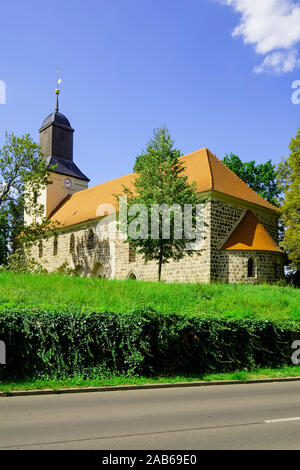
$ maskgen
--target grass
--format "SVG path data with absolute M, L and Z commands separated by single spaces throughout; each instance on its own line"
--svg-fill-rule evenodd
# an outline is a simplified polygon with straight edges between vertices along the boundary
M 162 313 L 175 313 L 187 315 L 211 315 L 232 318 L 254 317 L 260 319 L 287 320 L 285 319 L 300 320 L 300 290 L 289 287 L 282 287 L 266 285 L 192 284 L 172 284 L 151 282 L 121 281 L 72 277 L 56 274 L 15 274 L 7 272 L 0 272 L 0 310 L 6 307 L 24 307 L 28 309 L 68 309 L 72 307 L 76 307 L 82 310 L 107 311 L 119 313 L 128 313 L 143 307 L 150 307 Z
M 262 369 L 251 371 L 238 371 L 230 373 L 207 374 L 200 376 L 183 376 L 161 377 L 129 377 L 123 376 L 101 377 L 87 380 L 79 377 L 61 380 L 41 380 L 0 383 L 0 391 L 6 393 L 21 390 L 39 390 L 48 389 L 57 390 L 63 388 L 97 387 L 102 386 L 129 385 L 136 385 L 160 383 L 171 383 L 201 381 L 228 380 L 236 380 L 245 381 L 251 379 L 278 378 L 291 377 L 300 377 L 300 366 L 287 366 L 279 369 Z

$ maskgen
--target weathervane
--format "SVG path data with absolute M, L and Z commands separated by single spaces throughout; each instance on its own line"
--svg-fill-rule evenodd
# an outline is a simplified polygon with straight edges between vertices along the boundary
M 56 107 L 55 112 L 58 112 L 59 108 L 58 99 L 58 95 L 60 94 L 59 85 L 61 82 L 61 78 L 59 76 L 59 67 L 57 67 L 57 86 L 55 91 L 56 95 Z

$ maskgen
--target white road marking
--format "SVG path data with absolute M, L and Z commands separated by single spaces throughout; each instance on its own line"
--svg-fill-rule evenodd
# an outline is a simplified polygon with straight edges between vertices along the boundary
M 275 419 L 269 420 L 265 420 L 265 424 L 266 423 L 270 424 L 268 423 L 284 422 L 300 420 L 300 417 L 293 417 L 289 418 Z

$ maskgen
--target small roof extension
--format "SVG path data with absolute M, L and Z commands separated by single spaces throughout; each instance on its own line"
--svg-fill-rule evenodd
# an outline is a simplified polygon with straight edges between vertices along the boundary
M 248 210 L 245 214 L 243 218 L 235 228 L 222 247 L 221 250 L 232 251 L 269 251 L 282 253 L 282 251 L 253 213 L 252 211 Z

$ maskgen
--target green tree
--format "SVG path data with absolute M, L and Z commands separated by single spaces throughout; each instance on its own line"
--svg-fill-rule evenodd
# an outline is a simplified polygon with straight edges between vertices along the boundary
M 50 224 L 42 216 L 44 208 L 43 205 L 37 202 L 42 189 L 49 183 L 48 177 L 49 171 L 53 168 L 48 168 L 45 160 L 41 159 L 40 148 L 31 138 L 28 134 L 21 137 L 17 137 L 13 134 L 6 134 L 6 138 L 5 143 L 0 150 L 0 220 L 1 228 L 0 232 L 1 242 L 0 240 L 2 256 L 0 261 L 5 264 L 8 253 L 14 251 L 21 242 L 28 243 L 32 242 L 39 236 L 47 233 Z M 35 221 L 29 225 L 24 225 L 24 209 L 28 215 L 32 216 Z
M 292 268 L 300 271 L 300 128 L 295 138 L 292 139 L 289 147 L 291 151 L 289 156 L 278 165 L 278 189 L 282 192 L 284 196 L 281 207 L 282 219 L 284 230 L 282 244 L 288 255 Z
M 251 188 L 266 200 L 275 205 L 276 205 L 280 192 L 277 185 L 276 176 L 276 166 L 269 159 L 266 163 L 258 164 L 254 161 L 246 162 L 242 162 L 240 158 L 232 153 L 230 155 L 226 154 L 224 158 L 223 163 L 245 182 Z
M 9 224 L 7 214 L 4 212 L 0 213 L 0 265 L 4 264 L 6 262 L 8 254 L 8 249 L 9 249 L 8 245 L 9 241 Z
M 146 151 L 137 157 L 134 168 L 136 175 L 133 192 L 124 186 L 124 193 L 128 198 L 128 214 L 129 228 L 132 222 L 143 217 L 146 224 L 147 230 L 141 238 L 136 239 L 128 234 L 127 242 L 131 243 L 133 250 L 143 255 L 145 262 L 152 260 L 158 261 L 158 280 L 161 280 L 162 265 L 172 260 L 178 261 L 183 258 L 186 254 L 191 255 L 195 252 L 187 245 L 191 240 L 181 225 L 181 234 L 177 216 L 183 215 L 184 205 L 190 204 L 192 209 L 186 217 L 190 217 L 190 227 L 195 228 L 196 212 L 196 205 L 204 201 L 198 196 L 195 183 L 190 184 L 182 173 L 184 169 L 179 159 L 180 151 L 174 148 L 172 139 L 167 129 L 163 127 L 155 130 L 152 138 L 147 145 Z M 142 204 L 146 212 L 141 211 L 131 216 L 131 208 L 136 204 Z M 170 218 L 169 231 L 166 235 L 163 219 L 167 212 Z M 155 223 L 151 217 L 154 205 L 156 212 Z M 151 230 L 151 221 L 153 227 L 155 224 L 155 236 Z M 175 209 L 168 212 L 170 208 Z

